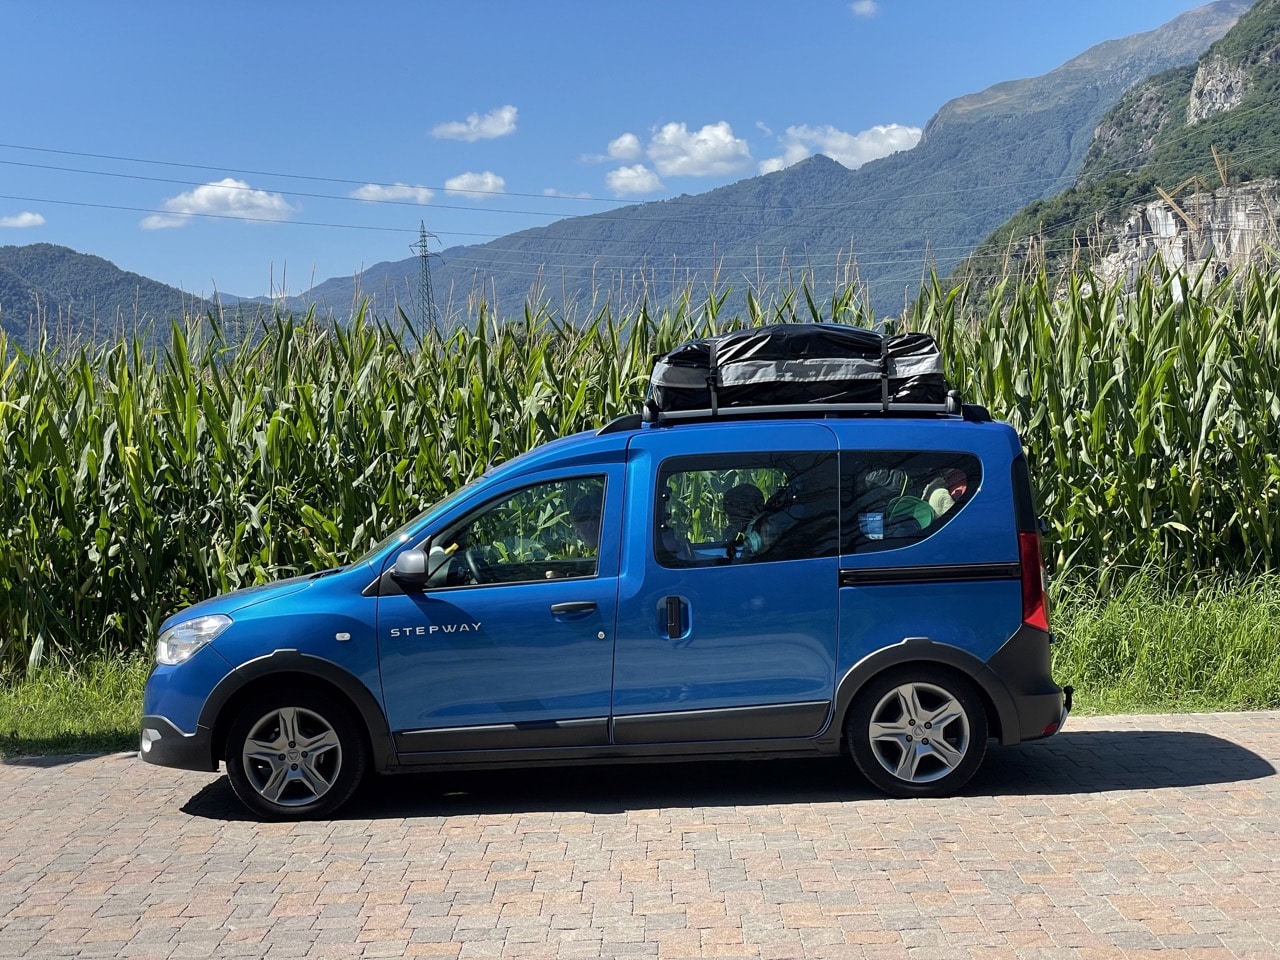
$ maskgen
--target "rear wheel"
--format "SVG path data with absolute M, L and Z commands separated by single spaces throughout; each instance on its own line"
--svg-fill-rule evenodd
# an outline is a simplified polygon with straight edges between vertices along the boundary
M 972 683 L 950 671 L 926 665 L 894 669 L 868 683 L 856 699 L 846 721 L 846 739 L 858 769 L 874 786 L 895 797 L 931 797 L 951 795 L 968 782 L 980 765 L 986 750 L 988 723 L 984 706 Z
M 303 688 L 258 697 L 243 707 L 229 728 L 225 758 L 229 778 L 236 795 L 250 810 L 263 819 L 298 819 L 328 815 L 349 799 L 363 778 L 368 757 L 362 732 L 351 711 L 339 701 Z

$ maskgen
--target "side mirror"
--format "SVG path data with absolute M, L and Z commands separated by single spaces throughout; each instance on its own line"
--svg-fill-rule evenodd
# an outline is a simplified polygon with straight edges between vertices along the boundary
M 445 549 L 437 545 L 430 548 L 430 553 L 420 549 L 412 549 L 401 552 L 397 557 L 391 573 L 392 578 L 402 584 L 423 587 L 432 586 L 443 586 L 446 580 L 451 559 L 458 549 L 458 544 L 454 543 Z
M 397 557 L 392 572 L 392 577 L 400 583 L 424 586 L 429 578 L 428 561 L 427 554 L 421 549 L 411 549 L 401 552 Z

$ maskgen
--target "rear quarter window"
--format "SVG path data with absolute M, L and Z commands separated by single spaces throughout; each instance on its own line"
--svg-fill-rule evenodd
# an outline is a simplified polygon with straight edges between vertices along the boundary
M 974 454 L 952 451 L 901 450 L 897 451 L 848 451 L 841 454 L 841 552 L 845 554 L 878 552 L 909 546 L 934 536 L 967 506 L 982 484 L 982 465 Z

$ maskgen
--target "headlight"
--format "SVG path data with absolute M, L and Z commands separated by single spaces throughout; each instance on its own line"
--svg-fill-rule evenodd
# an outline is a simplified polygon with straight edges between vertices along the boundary
M 164 631 L 158 639 L 155 657 L 157 663 L 164 665 L 175 665 L 185 662 L 201 648 L 222 633 L 233 621 L 225 615 L 206 615 L 182 622 Z

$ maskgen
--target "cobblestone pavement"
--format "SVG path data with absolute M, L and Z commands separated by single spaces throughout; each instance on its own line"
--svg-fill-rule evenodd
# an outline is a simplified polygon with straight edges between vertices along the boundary
M 887 800 L 873 793 L 841 762 L 748 762 L 382 778 L 333 821 L 263 825 L 244 819 L 224 777 L 164 770 L 125 755 L 11 761 L 0 767 L 0 958 L 553 957 L 996 958 L 1280 958 L 1280 712 L 1076 719 L 1054 740 L 993 751 L 964 797 L 925 801 Z

